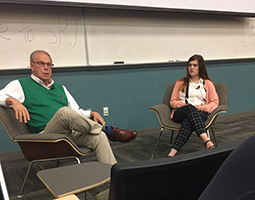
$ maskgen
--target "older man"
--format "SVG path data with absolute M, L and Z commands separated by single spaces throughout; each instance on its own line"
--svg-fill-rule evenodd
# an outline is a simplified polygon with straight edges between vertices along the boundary
M 128 142 L 132 140 L 136 137 L 137 131 L 125 130 L 109 126 L 105 126 L 105 122 L 98 112 L 84 110 L 80 108 L 65 86 L 54 82 L 51 78 L 53 65 L 51 56 L 46 51 L 40 50 L 35 50 L 30 57 L 30 65 L 32 72 L 31 77 L 15 80 L 9 83 L 4 89 L 0 90 L 0 105 L 10 106 L 14 109 L 16 117 L 21 122 L 27 123 L 32 133 L 48 134 L 55 133 L 66 134 L 79 146 L 85 146 L 95 151 L 99 161 L 110 164 L 115 164 L 116 160 L 113 153 L 108 140 L 107 137 L 113 141 Z

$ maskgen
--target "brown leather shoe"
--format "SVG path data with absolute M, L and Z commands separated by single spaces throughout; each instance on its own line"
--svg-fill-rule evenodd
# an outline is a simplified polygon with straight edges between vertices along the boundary
M 117 141 L 124 143 L 131 141 L 135 139 L 137 135 L 137 132 L 133 130 L 127 130 L 121 129 L 114 127 L 111 128 L 113 129 L 111 133 L 107 134 L 108 138 L 112 141 L 116 142 Z

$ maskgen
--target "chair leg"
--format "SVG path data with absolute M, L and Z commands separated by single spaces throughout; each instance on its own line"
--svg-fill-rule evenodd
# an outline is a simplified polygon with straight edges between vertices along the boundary
M 83 195 L 84 200 L 87 200 L 86 190 L 85 192 L 84 190 Z
M 205 130 L 207 131 L 207 135 L 210 141 L 210 138 L 211 140 L 210 133 L 209 129 Z
M 153 159 L 156 152 L 157 147 L 162 134 L 164 129 L 162 126 L 158 137 L 153 151 L 152 155 L 150 159 Z
M 81 163 L 79 158 L 75 156 L 67 156 L 69 157 L 55 158 L 47 159 L 35 160 L 30 162 L 25 176 L 21 189 L 18 196 L 16 197 L 19 199 L 23 198 L 23 194 L 22 194 L 27 180 L 28 178 L 28 176 L 30 172 L 31 168 L 34 163 L 39 162 L 54 160 L 58 160 L 59 161 L 61 159 L 67 159 L 74 158 L 76 159 L 78 164 L 80 164 Z M 60 162 L 56 163 L 59 164 L 59 163 Z
M 57 166 L 58 168 L 60 164 L 60 160 L 57 160 Z
M 214 142 L 215 142 L 215 146 L 217 147 L 218 146 L 214 132 L 212 126 L 211 128 L 212 134 Z
M 29 166 L 26 173 L 22 186 L 18 196 L 16 197 L 19 198 L 19 199 L 23 197 L 22 192 L 23 194 L 24 187 L 26 183 L 28 176 L 32 166 L 35 162 L 36 161 L 33 161 L 29 163 Z
M 216 147 L 218 146 L 217 143 L 215 135 L 212 127 L 210 127 L 213 139 L 214 142 Z M 209 139 L 211 140 L 210 134 L 210 130 L 208 128 L 207 130 L 207 134 Z
M 173 129 L 171 134 L 169 146 L 172 146 L 173 144 L 173 139 L 174 131 Z

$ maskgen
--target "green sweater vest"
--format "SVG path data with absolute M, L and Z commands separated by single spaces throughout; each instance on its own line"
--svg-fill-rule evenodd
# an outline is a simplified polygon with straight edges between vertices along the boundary
M 28 77 L 30 78 L 19 79 L 19 81 L 22 87 L 25 97 L 23 104 L 27 109 L 30 115 L 30 121 L 28 121 L 28 124 L 30 129 L 32 133 L 38 133 L 43 130 L 44 130 L 46 125 L 51 119 L 59 108 L 66 106 L 68 106 L 68 102 L 62 85 L 57 83 L 54 83 L 54 89 L 48 89 L 42 86 L 32 79 L 32 78 Z

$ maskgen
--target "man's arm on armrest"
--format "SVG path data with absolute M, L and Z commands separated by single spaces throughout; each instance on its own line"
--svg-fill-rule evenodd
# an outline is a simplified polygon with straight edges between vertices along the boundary
M 21 122 L 25 121 L 23 122 L 27 123 L 27 120 L 30 120 L 29 114 L 27 110 L 22 104 L 24 100 L 24 94 L 21 86 L 19 81 L 17 80 L 13 80 L 15 81 L 12 81 L 8 84 L 1 90 L 0 91 L 0 105 L 7 106 L 12 106 L 15 112 L 15 115 L 17 119 Z
M 30 116 L 25 106 L 22 106 L 24 105 L 17 100 L 18 99 L 8 97 L 5 101 L 6 105 L 12 105 L 14 112 L 15 110 L 15 114 L 16 120 L 17 118 L 20 122 L 24 122 L 27 123 L 28 120 L 30 120 Z
M 19 81 L 18 80 L 14 80 L 7 84 L 4 88 L 0 90 L 0 105 L 5 106 L 9 106 L 6 103 L 6 98 L 13 98 L 17 99 L 20 103 L 23 103 L 24 101 L 24 95 L 23 90 L 21 86 Z

